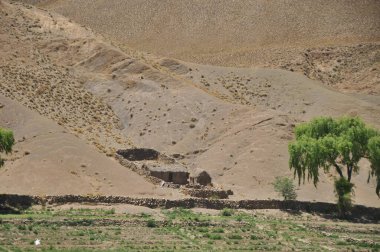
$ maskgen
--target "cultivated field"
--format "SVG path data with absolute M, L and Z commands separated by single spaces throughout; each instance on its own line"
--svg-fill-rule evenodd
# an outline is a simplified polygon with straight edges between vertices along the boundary
M 94 208 L 90 206 L 67 205 L 44 210 L 38 209 L 28 210 L 19 215 L 0 215 L 0 251 L 33 251 L 37 248 L 41 251 L 189 251 L 378 251 L 380 247 L 380 235 L 378 226 L 373 224 L 353 223 L 331 219 L 326 219 L 319 216 L 301 213 L 289 213 L 277 211 L 234 211 L 226 209 L 220 211 L 214 210 L 188 210 L 184 209 L 156 210 L 140 208 L 134 208 L 130 206 L 106 206 Z M 38 247 L 33 244 L 36 238 L 42 242 Z

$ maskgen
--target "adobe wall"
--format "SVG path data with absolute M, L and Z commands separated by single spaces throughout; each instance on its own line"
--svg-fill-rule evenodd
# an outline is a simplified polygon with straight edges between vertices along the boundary
M 157 178 L 161 179 L 166 182 L 171 182 L 175 184 L 182 185 L 184 185 L 188 183 L 188 177 L 189 173 L 187 172 L 181 172 L 163 171 L 150 171 L 150 175 Z
M 44 197 L 38 196 L 14 195 L 0 194 L 0 205 L 22 206 L 39 205 L 45 204 L 49 205 L 54 204 L 82 203 L 105 204 L 128 204 L 148 207 L 151 208 L 172 208 L 176 207 L 189 208 L 196 208 L 221 209 L 225 208 L 238 209 L 277 209 L 332 214 L 337 212 L 336 205 L 331 203 L 317 202 L 290 201 L 270 200 L 218 200 L 198 198 L 191 198 L 175 200 L 151 198 L 138 198 L 118 196 L 82 196 L 74 195 L 52 196 L 46 196 Z M 373 221 L 380 221 L 380 208 L 368 207 L 357 205 L 352 208 L 352 215 L 358 217 Z

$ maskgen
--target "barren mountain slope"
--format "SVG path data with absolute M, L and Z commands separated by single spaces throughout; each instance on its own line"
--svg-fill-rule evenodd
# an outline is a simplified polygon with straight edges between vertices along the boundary
M 325 84 L 345 92 L 360 92 L 368 94 L 380 94 L 380 2 L 376 0 L 357 1 L 351 0 L 324 1 L 304 0 L 281 1 L 211 0 L 192 1 L 124 0 L 24 0 L 58 12 L 80 23 L 92 28 L 120 45 L 168 57 L 172 57 L 191 62 L 227 66 L 261 66 L 279 68 L 301 72 L 310 78 L 320 80 Z
M 53 109 L 60 109 L 59 114 L 73 119 L 60 123 L 69 130 L 83 127 L 75 133 L 96 145 L 92 138 L 101 142 L 110 152 L 114 148 L 127 147 L 123 142 L 114 145 L 119 138 L 141 147 L 151 147 L 176 156 L 191 169 L 198 167 L 211 171 L 215 184 L 235 190 L 234 198 L 262 198 L 275 197 L 271 183 L 276 175 L 289 175 L 287 145 L 292 138 L 294 124 L 318 115 L 361 115 L 365 121 L 379 128 L 380 123 L 378 99 L 364 99 L 342 94 L 329 90 L 299 74 L 280 70 L 268 70 L 256 68 L 227 68 L 193 64 L 152 56 L 144 59 L 126 54 L 122 51 L 106 43 L 104 39 L 56 14 L 33 8 L 27 9 L 21 5 L 4 3 L 1 13 L 2 40 L 9 45 L 0 49 L 4 59 L 0 64 L 4 69 L 0 76 L 1 92 L 19 102 L 58 122 L 62 122 Z M 334 200 L 332 185 L 333 177 L 323 175 L 318 191 L 310 185 L 305 186 L 299 191 L 300 199 L 330 201 Z M 355 177 L 357 202 L 369 205 L 378 205 L 379 201 L 375 195 L 373 182 L 366 184 L 368 164 L 364 164 L 362 172 Z M 88 106 L 83 105 L 79 96 L 89 96 Z M 14 69 L 28 69 L 32 67 L 25 78 L 23 72 Z M 93 118 L 81 126 L 82 118 Z M 43 59 L 36 61 L 35 50 Z M 91 132 L 88 124 L 97 126 Z M 117 177 L 118 171 L 114 170 L 112 175 Z M 67 87 L 72 92 L 63 92 Z M 42 83 L 44 88 L 37 93 L 40 88 Z M 77 105 L 79 113 L 74 112 Z M 99 111 L 99 105 L 105 110 Z M 55 74 L 58 70 L 64 73 Z
M 39 195 L 54 195 L 69 194 L 84 195 L 88 194 L 97 195 L 130 195 L 143 197 L 152 196 L 162 196 L 171 197 L 170 193 L 161 188 L 157 188 L 138 175 L 122 166 L 116 161 L 106 157 L 100 153 L 93 147 L 69 133 L 64 128 L 11 100 L 0 94 L 0 102 L 3 106 L 0 110 L 0 126 L 12 129 L 15 135 L 16 142 L 13 153 L 7 157 L 6 165 L 0 171 L 0 193 L 13 193 Z

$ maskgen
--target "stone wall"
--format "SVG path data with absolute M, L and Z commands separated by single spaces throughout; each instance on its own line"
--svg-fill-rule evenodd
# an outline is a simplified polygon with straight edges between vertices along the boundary
M 153 160 L 157 160 L 159 158 L 160 154 L 158 151 L 152 149 L 142 148 L 136 148 L 134 149 L 118 150 L 117 153 L 119 155 L 130 161 Z
M 154 184 L 159 184 L 161 183 L 161 179 L 151 176 L 149 171 L 144 169 L 140 169 L 135 163 L 126 159 L 122 156 L 118 154 L 116 154 L 115 157 L 119 162 L 121 165 L 135 172 L 141 176 L 145 177 L 147 180 Z
M 48 205 L 57 204 L 80 203 L 105 204 L 128 204 L 148 207 L 151 208 L 172 208 L 176 207 L 189 208 L 197 208 L 220 209 L 226 208 L 237 209 L 276 209 L 298 211 L 312 212 L 326 214 L 332 214 L 337 212 L 336 204 L 321 202 L 284 201 L 276 200 L 223 200 L 196 198 L 191 198 L 175 200 L 151 198 L 138 198 L 118 196 L 80 196 L 76 195 L 48 196 L 42 197 L 38 196 L 12 195 L 2 194 L 0 197 L 0 205 L 5 204 L 15 206 L 32 205 Z M 360 205 L 355 205 L 352 210 L 352 215 L 363 220 L 380 221 L 380 208 L 367 207 Z
M 214 188 L 210 187 L 193 188 L 191 187 L 182 187 L 181 190 L 181 192 L 192 197 L 214 199 L 227 199 L 230 194 L 232 194 L 227 191 Z
M 163 171 L 151 171 L 146 164 L 142 164 L 141 167 L 138 166 L 136 160 L 139 160 L 144 157 L 148 159 L 145 160 L 153 160 L 157 157 L 162 164 L 162 165 L 175 164 L 175 160 L 168 157 L 160 154 L 154 150 L 148 149 L 133 149 L 131 150 L 118 150 L 115 157 L 119 162 L 123 166 L 128 168 L 140 175 L 145 177 L 149 181 L 155 184 L 159 184 L 163 181 L 168 182 L 172 182 L 180 185 L 184 185 L 188 183 L 188 179 L 189 173 L 186 171 L 169 171 L 171 170 Z M 142 155 L 140 152 L 131 152 L 129 151 L 144 150 Z

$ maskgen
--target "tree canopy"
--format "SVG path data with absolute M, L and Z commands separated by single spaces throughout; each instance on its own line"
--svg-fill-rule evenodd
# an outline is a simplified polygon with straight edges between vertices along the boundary
M 352 173 L 357 173 L 359 170 L 358 162 L 363 158 L 367 158 L 371 163 L 371 171 L 370 176 L 376 177 L 377 184 L 376 191 L 378 197 L 380 192 L 380 135 L 379 131 L 368 126 L 359 118 L 343 117 L 338 119 L 334 119 L 330 117 L 321 117 L 315 119 L 308 123 L 304 123 L 296 126 L 295 131 L 296 140 L 289 144 L 289 150 L 290 158 L 289 163 L 290 169 L 294 169 L 294 175 L 298 177 L 300 184 L 302 179 L 304 182 L 307 174 L 307 180 L 312 180 L 316 187 L 319 180 L 319 170 L 322 169 L 327 173 L 332 166 L 341 178 L 345 178 L 349 182 L 351 181 Z
M 12 151 L 12 147 L 14 143 L 14 138 L 13 133 L 12 131 L 0 128 L 0 152 L 9 153 Z M 0 167 L 4 165 L 4 158 L 3 160 L 0 156 Z

